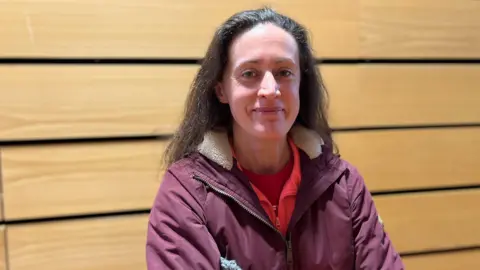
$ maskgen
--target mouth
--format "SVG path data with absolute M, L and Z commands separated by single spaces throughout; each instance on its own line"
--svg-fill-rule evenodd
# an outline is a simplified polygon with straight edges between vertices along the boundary
M 258 107 L 260 108 L 256 108 L 252 111 L 256 112 L 265 113 L 273 113 L 280 112 L 284 111 L 284 109 L 280 107 Z

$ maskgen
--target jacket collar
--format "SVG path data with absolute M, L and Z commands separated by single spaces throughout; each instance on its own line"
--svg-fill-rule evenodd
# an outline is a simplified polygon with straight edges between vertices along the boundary
M 234 159 L 231 150 L 227 132 L 223 131 L 209 131 L 204 136 L 203 142 L 199 144 L 198 149 L 197 147 L 198 152 L 219 165 L 228 170 L 232 169 L 234 163 Z M 316 132 L 299 125 L 294 125 L 290 130 L 289 134 L 296 146 L 306 153 L 310 159 L 314 159 L 318 157 L 322 154 L 322 146 L 324 142 L 320 136 Z
M 268 216 L 263 209 L 248 180 L 235 164 L 228 137 L 227 132 L 210 131 L 204 135 L 204 140 L 198 147 L 197 165 L 195 174 L 214 187 L 218 188 L 233 197 L 251 210 L 256 212 L 268 221 Z M 322 154 L 322 148 L 324 142 L 319 135 L 313 131 L 299 125 L 295 125 L 289 133 L 293 141 L 300 150 L 300 155 L 302 170 L 302 179 L 298 191 L 297 202 L 292 217 L 291 224 L 288 226 L 293 226 L 305 212 L 327 189 L 342 173 L 343 169 L 333 164 L 338 158 L 330 159 L 331 155 Z M 211 161 L 204 164 L 205 160 Z M 332 164 L 332 166 L 327 166 L 327 163 Z M 222 168 L 225 170 L 218 170 Z

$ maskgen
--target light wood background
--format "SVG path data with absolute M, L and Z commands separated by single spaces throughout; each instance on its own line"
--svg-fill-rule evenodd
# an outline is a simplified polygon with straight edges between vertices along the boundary
M 161 154 L 166 142 L 178 123 L 185 97 L 198 66 L 195 61 L 202 58 L 215 29 L 222 21 L 235 12 L 268 4 L 309 27 L 316 56 L 329 61 L 318 65 L 330 94 L 330 121 L 335 130 L 334 136 L 343 157 L 359 168 L 373 195 L 386 229 L 409 270 L 439 269 L 443 270 L 480 269 L 480 134 L 480 2 L 468 0 L 415 0 L 395 1 L 373 0 L 284 0 L 227 2 L 223 1 L 107 0 L 13 0 L 0 2 L 0 178 L 1 182 L 0 233 L 0 270 L 55 269 L 101 270 L 146 269 L 144 257 L 146 223 L 153 198 L 161 182 Z M 115 64 L 100 64 L 91 59 L 118 59 Z M 157 60 L 155 64 L 142 64 L 141 59 Z M 43 58 L 44 64 L 33 63 Z M 164 63 L 169 58 L 173 64 Z

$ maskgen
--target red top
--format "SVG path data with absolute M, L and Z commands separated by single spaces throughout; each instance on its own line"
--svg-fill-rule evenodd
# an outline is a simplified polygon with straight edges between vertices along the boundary
M 248 170 L 243 167 L 243 171 L 249 179 L 252 184 L 262 192 L 273 206 L 277 206 L 279 203 L 280 196 L 284 186 L 286 182 L 290 177 L 293 168 L 294 160 L 292 156 L 289 161 L 284 168 L 277 173 L 273 174 L 257 174 Z
M 296 196 L 301 179 L 301 173 L 300 158 L 298 149 L 291 138 L 288 138 L 289 145 L 292 151 L 292 157 L 289 162 L 279 173 L 272 175 L 257 175 L 247 171 L 237 162 L 237 165 L 249 178 L 251 185 L 258 197 L 262 206 L 272 222 L 281 233 L 285 235 L 295 206 Z M 235 158 L 235 153 L 232 145 L 231 149 L 233 155 Z

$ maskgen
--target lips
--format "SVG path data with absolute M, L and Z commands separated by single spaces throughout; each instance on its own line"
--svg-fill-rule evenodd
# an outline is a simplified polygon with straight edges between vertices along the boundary
M 283 108 L 279 107 L 258 107 L 260 108 L 255 108 L 254 111 L 256 112 L 269 113 L 273 113 L 283 111 Z

